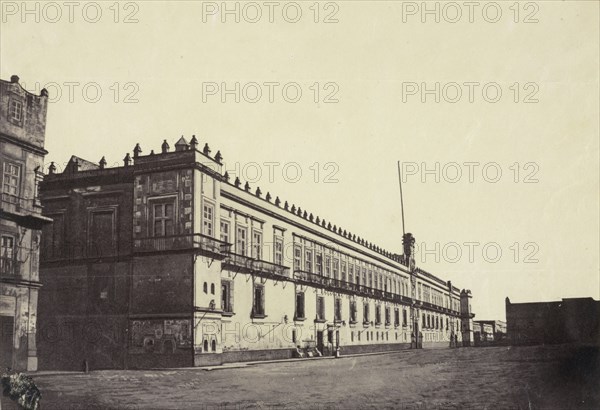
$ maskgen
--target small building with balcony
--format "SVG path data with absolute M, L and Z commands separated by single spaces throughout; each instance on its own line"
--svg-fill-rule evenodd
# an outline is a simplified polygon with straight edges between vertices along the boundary
M 38 184 L 43 176 L 43 161 L 47 152 L 44 147 L 48 93 L 44 88 L 39 95 L 30 94 L 19 83 L 19 78 L 15 75 L 8 81 L 0 80 L 0 176 L 2 185 L 0 203 L 0 368 L 9 367 L 18 370 L 37 370 L 36 330 L 38 319 L 38 294 L 41 284 L 39 280 L 39 255 L 41 228 L 51 220 L 43 215 L 38 195 Z
M 49 369 L 80 369 L 85 361 L 90 368 L 149 368 L 212 365 L 230 362 L 289 358 L 300 352 L 331 355 L 340 347 L 343 353 L 387 351 L 413 347 L 450 346 L 450 340 L 462 341 L 465 335 L 463 320 L 471 321 L 470 304 L 461 303 L 461 298 L 470 298 L 470 294 L 414 265 L 414 239 L 410 233 L 403 237 L 403 254 L 395 254 L 292 204 L 224 173 L 221 152 L 212 155 L 207 143 L 200 150 L 195 136 L 188 141 L 182 137 L 171 148 L 166 139 L 158 150 L 144 153 L 139 145 L 124 157 L 122 166 L 107 168 L 104 157 L 96 164 L 74 156 L 60 174 L 52 165 L 40 188 L 46 216 L 55 221 L 43 234 L 40 307 L 44 328 L 39 331 L 40 366 Z

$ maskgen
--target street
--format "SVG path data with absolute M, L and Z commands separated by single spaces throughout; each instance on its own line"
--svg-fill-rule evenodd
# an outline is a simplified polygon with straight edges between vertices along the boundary
M 305 409 L 393 408 L 416 409 L 552 409 L 596 408 L 600 405 L 599 358 L 597 348 L 577 349 L 560 346 L 500 347 L 405 351 L 376 355 L 251 365 L 239 368 L 228 368 L 209 371 L 198 369 L 139 371 L 95 371 L 88 374 L 31 374 L 42 393 L 42 409 L 173 409 L 180 408 L 215 409 L 260 409 L 264 408 Z

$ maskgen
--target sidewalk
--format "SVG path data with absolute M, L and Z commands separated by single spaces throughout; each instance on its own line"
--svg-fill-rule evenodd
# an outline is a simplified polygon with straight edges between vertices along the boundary
M 138 369 L 127 369 L 125 371 L 181 371 L 185 370 L 190 371 L 194 371 L 198 370 L 207 371 L 242 368 L 265 364 L 272 364 L 294 362 L 305 362 L 319 360 L 325 360 L 336 359 L 334 356 L 321 356 L 323 357 L 301 358 L 296 358 L 272 360 L 241 362 L 226 363 L 221 365 L 194 367 L 164 368 Z M 27 374 L 33 377 L 60 376 L 61 375 L 84 375 L 87 373 L 80 371 L 44 370 L 41 371 L 27 372 Z M 408 351 L 411 349 L 402 349 L 400 350 L 386 351 L 382 352 L 360 353 L 354 354 L 342 355 L 337 359 L 342 359 L 365 356 L 393 354 Z M 120 371 L 124 371 L 125 369 L 103 369 L 104 370 L 92 370 L 88 373 L 94 373 Z
M 323 357 L 301 358 L 296 358 L 272 360 L 226 363 L 221 365 L 210 366 L 175 368 L 161 369 L 150 369 L 153 370 L 201 370 L 208 371 L 224 369 L 244 368 L 245 367 L 266 364 L 270 364 L 294 362 L 304 362 L 318 360 L 322 360 L 337 359 L 333 356 L 321 356 Z M 400 350 L 387 351 L 381 352 L 361 353 L 344 355 L 340 355 L 339 359 L 358 357 L 364 356 L 379 355 L 392 354 L 411 350 L 409 349 L 402 349 Z

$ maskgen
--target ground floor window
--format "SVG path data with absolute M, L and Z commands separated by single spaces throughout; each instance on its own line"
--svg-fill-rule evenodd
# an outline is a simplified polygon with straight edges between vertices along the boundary
M 255 317 L 265 317 L 265 294 L 263 285 L 255 284 L 254 287 L 254 293 L 253 308 L 252 312 Z
M 305 296 L 304 292 L 297 292 L 296 295 L 296 305 L 295 318 L 296 320 L 305 318 Z

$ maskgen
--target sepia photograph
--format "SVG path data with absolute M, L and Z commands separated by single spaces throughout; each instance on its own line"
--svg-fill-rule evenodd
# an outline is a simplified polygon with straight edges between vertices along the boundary
M 600 408 L 600 1 L 592 0 L 405 1 L 401 0 L 180 0 L 0 1 L 0 410 L 152 409 L 247 410 L 254 409 L 551 410 Z

